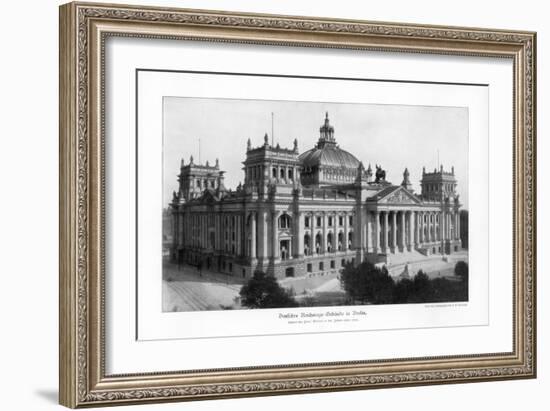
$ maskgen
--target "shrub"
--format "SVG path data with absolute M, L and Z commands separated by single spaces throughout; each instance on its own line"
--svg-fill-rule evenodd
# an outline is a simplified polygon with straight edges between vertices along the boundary
M 361 303 L 384 304 L 393 302 L 393 295 L 395 283 L 389 274 L 386 268 L 379 268 L 368 262 L 363 262 L 357 268 L 351 265 L 347 265 L 342 272 L 341 279 L 340 279 L 344 289 L 353 302 L 359 301 Z
M 256 271 L 253 276 L 240 290 L 241 302 L 242 305 L 249 308 L 277 308 L 296 307 L 298 305 L 292 294 L 293 292 L 281 287 L 273 275 L 268 275 L 260 271 Z

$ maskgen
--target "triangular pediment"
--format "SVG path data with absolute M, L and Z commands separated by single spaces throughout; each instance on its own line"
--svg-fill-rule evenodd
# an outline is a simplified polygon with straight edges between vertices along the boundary
M 393 190 L 382 190 L 386 193 L 380 193 L 376 196 L 375 201 L 380 204 L 410 204 L 412 205 L 417 204 L 420 202 L 416 196 L 403 187 L 399 186 L 394 188 Z
M 219 200 L 216 195 L 215 191 L 211 189 L 206 189 L 201 198 L 201 202 L 210 203 L 216 202 Z

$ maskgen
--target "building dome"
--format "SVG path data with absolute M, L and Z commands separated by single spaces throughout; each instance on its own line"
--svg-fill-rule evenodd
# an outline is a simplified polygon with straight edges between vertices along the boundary
M 311 185 L 324 185 L 345 184 L 354 182 L 361 164 L 359 160 L 352 154 L 338 147 L 334 137 L 334 127 L 330 124 L 327 112 L 324 123 L 320 128 L 320 137 L 315 147 L 301 154 L 298 159 L 302 167 L 301 178 L 302 184 L 306 186 Z
M 330 123 L 327 111 L 324 123 L 320 128 L 320 137 L 316 146 L 312 149 L 307 151 L 300 155 L 299 160 L 304 168 L 311 169 L 322 167 L 329 167 L 358 169 L 360 161 L 350 153 L 338 147 L 334 137 L 334 127 Z
M 326 145 L 322 147 L 316 147 L 305 152 L 299 157 L 299 161 L 304 168 L 311 169 L 323 167 L 328 167 L 356 169 L 359 167 L 360 161 L 350 153 L 336 146 Z

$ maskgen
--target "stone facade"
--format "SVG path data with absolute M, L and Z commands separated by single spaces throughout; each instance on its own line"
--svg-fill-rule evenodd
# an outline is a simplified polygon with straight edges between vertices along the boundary
M 194 264 L 202 263 L 206 268 L 237 276 L 250 277 L 256 269 L 274 274 L 277 278 L 319 274 L 339 270 L 347 263 L 357 264 L 366 259 L 374 263 L 390 265 L 404 256 L 442 254 L 449 254 L 461 250 L 459 206 L 454 169 L 447 173 L 441 168 L 428 173 L 423 169 L 420 195 L 413 192 L 407 168 L 403 174 L 403 183 L 394 186 L 385 179 L 385 172 L 377 165 L 375 175 L 369 164 L 367 170 L 353 155 L 338 147 L 327 113 L 318 141 L 314 148 L 300 155 L 296 139 L 292 148 L 270 145 L 266 133 L 263 145 L 254 148 L 248 140 L 244 168 L 244 183 L 233 190 L 227 189 L 217 159 L 214 166 L 195 164 L 192 157 L 187 165 L 182 160 L 179 178 L 179 190 L 175 192 L 170 206 L 173 218 L 173 232 L 172 259 Z

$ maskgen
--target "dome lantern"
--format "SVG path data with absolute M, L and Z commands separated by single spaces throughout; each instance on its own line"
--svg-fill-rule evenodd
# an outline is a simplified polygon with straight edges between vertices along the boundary
M 328 116 L 328 112 L 326 112 L 324 123 L 320 128 L 320 137 L 318 143 L 318 147 L 321 148 L 326 145 L 329 144 L 335 145 L 336 143 L 334 136 L 334 126 L 330 125 L 330 121 Z

